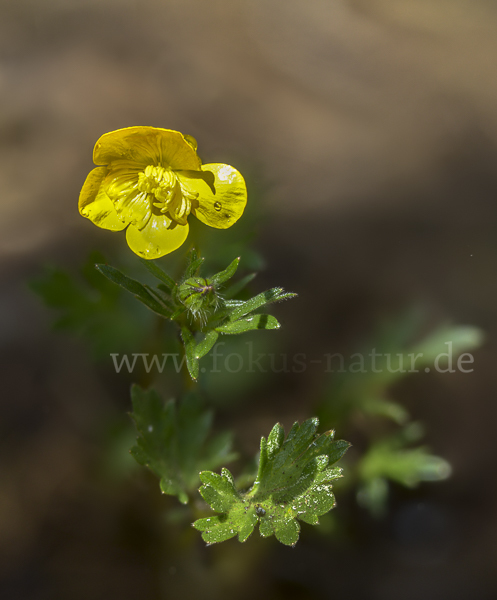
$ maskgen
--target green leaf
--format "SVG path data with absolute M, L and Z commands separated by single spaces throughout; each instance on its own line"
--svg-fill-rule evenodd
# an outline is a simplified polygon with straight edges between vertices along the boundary
M 376 398 L 365 398 L 362 403 L 360 408 L 367 414 L 388 418 L 400 425 L 405 424 L 409 418 L 409 414 L 407 410 L 398 403 L 380 398 Z
M 406 487 L 415 487 L 422 481 L 434 481 L 446 479 L 450 475 L 451 469 L 450 465 L 445 459 L 431 454 L 426 447 L 406 448 L 400 448 L 391 443 L 391 439 L 387 438 L 372 445 L 361 461 L 359 468 L 361 479 L 370 480 L 381 477 L 395 481 Z
M 168 293 L 171 294 L 175 288 L 176 282 L 166 273 L 153 261 L 140 258 L 140 261 L 147 269 L 152 275 L 162 282 L 161 288 Z
M 238 267 L 240 261 L 240 257 L 236 257 L 230 264 L 226 269 L 216 274 L 209 279 L 211 284 L 217 287 L 221 285 L 233 277 Z
M 186 307 L 182 305 L 183 306 L 179 306 L 170 316 L 170 319 L 173 321 L 179 318 L 182 314 L 186 312 Z
M 219 336 L 218 331 L 210 330 L 205 336 L 204 340 L 197 344 L 195 350 L 196 358 L 199 359 L 205 356 L 212 348 L 216 342 Z
M 117 269 L 109 265 L 99 264 L 95 267 L 111 281 L 122 287 L 133 295 L 150 309 L 161 316 L 168 318 L 170 314 L 166 307 L 155 298 L 151 294 L 144 285 L 137 281 L 132 279 L 125 275 Z
M 259 329 L 276 329 L 280 328 L 280 324 L 274 316 L 265 314 L 258 314 L 241 319 L 234 322 L 229 322 L 223 325 L 216 327 L 216 331 L 225 334 L 240 334 L 249 331 Z
M 236 308 L 242 305 L 244 301 L 238 300 L 228 300 L 222 302 L 215 312 L 208 321 L 209 326 L 216 323 L 218 324 L 213 326 L 218 326 L 222 323 L 225 323 L 229 314 Z
M 187 267 L 186 267 L 183 279 L 185 280 L 196 275 L 200 267 L 204 261 L 204 258 L 198 256 L 198 254 L 194 247 L 192 248 L 189 253 L 187 257 Z
M 168 310 L 169 314 L 170 315 L 173 311 L 175 307 L 171 303 L 154 289 L 148 285 L 144 283 L 144 288 L 154 297 L 158 300 L 159 304 L 163 305 Z
M 58 268 L 46 267 L 37 278 L 29 282 L 29 286 L 56 315 L 54 325 L 55 329 L 67 331 L 84 338 L 90 343 L 94 354 L 98 358 L 109 359 L 109 353 L 140 349 L 148 336 L 153 317 L 149 311 L 136 306 L 130 295 L 103 276 L 95 267 L 95 263 L 105 260 L 99 253 L 93 252 L 77 272 L 69 273 Z
M 212 412 L 202 410 L 198 397 L 194 394 L 188 394 L 178 406 L 172 399 L 165 404 L 155 390 L 145 391 L 135 384 L 131 391 L 133 410 L 131 416 L 135 422 L 139 434 L 136 445 L 130 451 L 137 462 L 150 468 L 160 479 L 160 486 L 163 493 L 177 496 L 181 503 L 187 503 L 192 492 L 199 486 L 199 471 L 208 468 L 216 468 L 223 462 L 232 460 L 237 457 L 231 451 L 231 437 L 225 433 L 208 439 L 212 421 Z
M 181 327 L 181 337 L 184 345 L 187 367 L 191 377 L 195 382 L 198 378 L 199 372 L 199 363 L 197 354 L 196 349 L 196 344 L 194 336 L 192 332 L 186 327 Z
M 203 484 L 199 491 L 204 499 L 218 515 L 196 520 L 193 526 L 202 532 L 202 538 L 209 544 L 220 542 L 235 536 L 242 542 L 248 538 L 258 523 L 262 537 L 273 535 L 284 544 L 293 546 L 298 540 L 301 521 L 314 525 L 318 523 L 318 517 L 326 513 L 336 505 L 331 483 L 341 476 L 341 468 L 331 466 L 343 456 L 350 444 L 344 441 L 334 441 L 332 431 L 317 436 L 318 419 L 309 419 L 300 426 L 296 422 L 285 440 L 283 427 L 279 424 L 275 425 L 267 439 L 262 438 L 258 474 L 253 487 L 246 493 L 237 490 L 231 474 L 227 469 L 223 469 L 221 475 L 209 471 L 201 472 L 200 477 Z
M 191 376 L 194 381 L 198 380 L 199 370 L 199 359 L 205 356 L 212 348 L 218 339 L 219 333 L 216 331 L 212 330 L 207 333 L 202 341 L 197 344 L 193 333 L 186 327 L 181 327 L 181 335 L 185 350 L 185 352 L 187 367 Z
M 434 332 L 423 340 L 415 347 L 410 350 L 410 353 L 418 354 L 422 354 L 421 360 L 417 364 L 421 366 L 426 364 L 431 365 L 435 360 L 443 358 L 447 353 L 451 354 L 453 358 L 457 358 L 460 354 L 474 350 L 482 345 L 484 338 L 484 333 L 479 329 L 472 326 L 441 326 Z
M 418 423 L 411 423 L 399 432 L 386 438 L 379 439 L 372 444 L 361 460 L 358 466 L 358 473 L 360 481 L 358 496 L 359 503 L 367 508 L 375 515 L 380 516 L 385 512 L 388 495 L 388 479 L 409 488 L 416 487 L 421 481 L 438 481 L 448 478 L 451 472 L 451 466 L 446 460 L 438 456 L 431 454 L 428 448 L 422 446 L 411 448 L 407 445 L 418 440 L 422 434 L 422 429 Z
M 53 308 L 63 309 L 67 307 L 81 305 L 83 300 L 80 290 L 68 273 L 56 268 L 47 268 L 44 277 L 30 282 L 30 288 L 41 297 L 46 305 Z
M 238 305 L 229 315 L 229 321 L 235 321 L 255 310 L 270 303 L 281 301 L 290 298 L 297 296 L 295 293 L 285 293 L 282 288 L 273 288 L 262 293 Z

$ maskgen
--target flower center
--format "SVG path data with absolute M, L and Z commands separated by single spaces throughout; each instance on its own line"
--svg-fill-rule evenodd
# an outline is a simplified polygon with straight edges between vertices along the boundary
M 140 172 L 138 176 L 138 187 L 139 191 L 152 195 L 151 201 L 154 207 L 158 208 L 161 212 L 180 224 L 185 225 L 192 208 L 192 202 L 197 199 L 199 193 L 191 192 L 184 187 L 178 177 L 171 169 L 160 166 L 148 165 L 143 172 Z
M 166 169 L 163 167 L 150 165 L 146 167 L 145 171 L 139 173 L 138 188 L 141 192 L 145 192 L 154 195 L 159 202 L 164 202 L 171 198 L 174 192 L 174 188 L 176 184 L 176 176 L 170 169 Z

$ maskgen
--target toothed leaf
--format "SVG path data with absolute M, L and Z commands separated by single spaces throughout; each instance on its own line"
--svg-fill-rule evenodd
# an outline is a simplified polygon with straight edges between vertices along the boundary
M 343 456 L 349 446 L 346 441 L 334 441 L 332 431 L 317 436 L 318 419 L 306 420 L 302 425 L 295 423 L 285 441 L 283 426 L 275 424 L 267 440 L 262 437 L 258 475 L 253 486 L 246 494 L 236 489 L 230 472 L 224 468 L 221 475 L 210 472 L 201 472 L 200 477 L 203 484 L 199 491 L 204 499 L 218 515 L 196 521 L 193 526 L 201 532 L 203 539 L 210 544 L 227 540 L 237 535 L 240 542 L 246 541 L 258 522 L 261 536 L 266 537 L 274 534 L 281 543 L 292 546 L 298 541 L 301 521 L 314 525 L 318 523 L 318 517 L 326 513 L 336 505 L 331 483 L 341 476 L 341 468 L 332 466 Z
M 181 503 L 187 503 L 190 495 L 199 486 L 199 471 L 208 468 L 217 468 L 222 462 L 232 460 L 236 457 L 231 452 L 231 439 L 225 434 L 209 437 L 211 429 L 212 415 L 211 411 L 202 410 L 199 399 L 193 394 L 187 395 L 178 406 L 174 400 L 164 403 L 155 390 L 145 391 L 135 384 L 131 391 L 133 410 L 131 416 L 139 433 L 136 444 L 130 452 L 139 463 L 148 467 L 160 478 L 160 487 L 164 493 L 177 496 Z

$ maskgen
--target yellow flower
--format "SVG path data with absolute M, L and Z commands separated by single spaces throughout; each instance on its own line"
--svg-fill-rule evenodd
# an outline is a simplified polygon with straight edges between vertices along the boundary
M 186 239 L 189 229 L 187 218 L 190 213 L 209 226 L 224 229 L 234 224 L 243 213 L 247 199 L 245 182 L 240 173 L 229 165 L 215 163 L 203 165 L 196 152 L 197 144 L 194 138 L 172 130 L 137 126 L 117 130 L 103 135 L 96 143 L 93 155 L 94 163 L 99 166 L 91 171 L 84 184 L 79 199 L 79 210 L 81 215 L 88 218 L 97 226 L 114 231 L 120 231 L 127 227 L 126 236 L 129 247 L 137 254 L 147 259 L 154 259 L 176 250 Z

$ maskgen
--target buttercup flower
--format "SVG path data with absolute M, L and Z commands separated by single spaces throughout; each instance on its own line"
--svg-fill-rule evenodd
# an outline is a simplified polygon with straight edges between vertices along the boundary
M 197 154 L 197 144 L 195 139 L 176 131 L 158 128 L 137 126 L 117 130 L 103 135 L 96 143 L 93 155 L 94 163 L 99 166 L 91 171 L 84 184 L 79 199 L 79 212 L 99 227 L 114 231 L 126 230 L 127 243 L 135 253 L 147 259 L 158 258 L 178 248 L 186 239 L 189 229 L 187 218 L 191 213 L 205 224 L 216 228 L 225 229 L 234 224 L 243 213 L 248 198 L 244 179 L 238 171 L 229 165 L 215 163 L 203 165 Z

